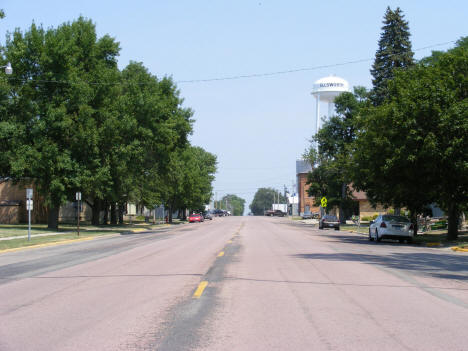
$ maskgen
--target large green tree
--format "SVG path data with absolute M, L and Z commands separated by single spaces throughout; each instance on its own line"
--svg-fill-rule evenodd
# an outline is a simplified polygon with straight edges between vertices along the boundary
M 233 194 L 226 194 L 219 202 L 219 208 L 224 210 L 231 211 L 232 216 L 242 216 L 244 212 L 245 202 L 245 200 Z
M 309 149 L 305 157 L 314 167 L 308 175 L 307 185 L 309 184 L 308 194 L 315 197 L 316 205 L 320 205 L 320 199 L 325 196 L 328 201 L 328 208 L 339 207 L 340 219 L 343 223 L 348 215 L 352 214 L 353 210 L 352 190 L 351 185 L 352 181 L 351 166 L 351 158 L 353 151 L 353 145 L 356 135 L 356 121 L 360 111 L 368 104 L 366 88 L 356 86 L 353 93 L 347 92 L 341 94 L 335 100 L 336 115 L 330 118 L 313 138 Z M 318 144 L 318 152 L 314 149 Z
M 165 198 L 165 193 L 163 175 L 171 171 L 170 162 L 186 149 L 189 145 L 187 138 L 192 129 L 192 110 L 182 107 L 182 100 L 174 83 L 168 78 L 159 79 L 150 73 L 141 63 L 132 62 L 122 71 L 121 84 L 121 91 L 116 103 L 115 119 L 103 131 L 101 154 L 102 160 L 109 163 L 113 186 L 105 196 L 105 203 L 111 203 L 111 222 L 116 221 L 113 218 L 115 203 L 119 202 L 121 207 L 128 201 L 141 204 L 150 208 L 162 203 Z
M 278 191 L 274 189 L 270 188 L 259 188 L 256 192 L 253 200 L 249 207 L 251 211 L 254 215 L 263 215 L 265 210 L 272 209 L 272 203 L 278 203 L 278 198 L 280 203 L 286 203 L 286 198 Z
M 49 208 L 49 227 L 57 228 L 58 209 L 61 204 L 71 199 L 73 192 L 79 189 L 86 178 L 93 177 L 95 183 L 107 184 L 109 180 L 109 173 L 99 165 L 98 153 L 99 125 L 104 117 L 100 110 L 107 87 L 89 84 L 104 76 L 117 74 L 116 57 L 119 51 L 118 43 L 108 36 L 97 39 L 94 23 L 82 17 L 71 23 L 66 23 L 56 28 L 44 29 L 33 24 L 25 33 L 18 30 L 8 36 L 5 53 L 15 70 L 15 75 L 10 81 L 13 93 L 10 100 L 11 107 L 9 115 L 3 121 L 15 125 L 17 129 L 14 144 L 2 145 L 7 153 L 9 162 L 3 164 L 2 173 L 14 179 L 33 179 Z
M 389 97 L 388 87 L 388 83 L 394 76 L 395 70 L 409 67 L 414 64 L 413 53 L 411 47 L 409 27 L 407 21 L 405 21 L 403 13 L 399 7 L 394 11 L 388 6 L 384 17 L 382 30 L 377 49 L 374 62 L 371 71 L 373 87 L 370 96 L 372 103 L 376 106 L 382 104 L 385 99 Z
M 365 191 L 370 199 L 384 204 L 407 207 L 415 214 L 421 211 L 424 205 L 435 202 L 447 212 L 449 217 L 448 238 L 455 239 L 458 234 L 458 219 L 462 210 L 468 203 L 468 100 L 468 49 L 459 45 L 431 62 L 423 62 L 410 69 L 397 72 L 394 79 L 389 83 L 390 100 L 378 107 L 371 108 L 363 115 L 361 129 L 358 135 L 354 157 L 356 186 Z
M 167 206 L 169 211 L 169 221 L 172 222 L 172 213 L 176 210 L 192 209 L 197 211 L 204 210 L 204 206 L 209 203 L 212 196 L 212 184 L 216 170 L 216 156 L 199 147 L 190 146 L 178 152 L 172 153 L 166 171 L 162 176 L 162 180 L 164 185 L 164 202 Z
M 111 222 L 116 223 L 115 209 L 118 204 L 121 219 L 125 203 L 130 201 L 151 207 L 167 200 L 167 176 L 173 167 L 174 159 L 182 159 L 184 175 L 190 170 L 192 177 L 182 179 L 187 190 L 189 180 L 198 179 L 199 187 L 192 186 L 191 196 L 181 203 L 185 206 L 198 206 L 209 199 L 216 160 L 191 147 L 187 139 L 192 129 L 192 110 L 182 107 L 183 101 L 176 86 L 170 78 L 156 78 L 140 63 L 131 62 L 121 73 L 116 65 L 120 45 L 108 35 L 98 38 L 95 26 L 90 20 L 81 17 L 74 21 L 46 30 L 34 24 L 24 32 L 17 30 L 9 35 L 0 62 L 11 61 L 15 71 L 13 78 L 0 77 L 0 149 L 0 176 L 17 181 L 26 180 L 35 182 L 48 207 L 50 228 L 58 228 L 58 209 L 63 203 L 73 200 L 75 191 L 82 191 L 84 200 L 93 208 L 93 224 L 99 224 L 102 213 L 111 207 Z M 192 164 L 190 150 L 198 163 Z

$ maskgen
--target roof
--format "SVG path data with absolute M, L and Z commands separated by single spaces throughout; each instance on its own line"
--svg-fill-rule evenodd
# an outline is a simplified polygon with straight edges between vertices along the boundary
M 312 167 L 308 161 L 304 160 L 296 160 L 296 174 L 307 173 L 309 173 L 312 169 Z
M 367 196 L 365 192 L 363 191 L 358 191 L 353 188 L 351 189 L 353 189 L 352 193 L 353 197 L 357 200 L 367 200 Z

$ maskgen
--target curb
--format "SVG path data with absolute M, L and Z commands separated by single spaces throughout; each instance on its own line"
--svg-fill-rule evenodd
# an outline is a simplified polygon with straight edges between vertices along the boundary
M 468 248 L 456 247 L 451 247 L 452 250 L 458 252 L 468 252 Z
M 427 242 L 425 246 L 428 247 L 441 247 L 443 246 L 442 243 L 438 242 L 429 242 L 428 244 Z
M 137 228 L 129 230 L 129 232 L 134 233 L 136 233 L 148 231 L 155 231 L 159 229 L 167 228 L 172 226 L 169 224 L 163 224 L 158 227 L 154 228 L 151 228 L 151 226 L 149 226 L 141 228 Z
M 21 247 L 2 250 L 0 250 L 0 254 L 11 252 L 21 251 L 23 250 L 39 248 L 44 247 L 58 246 L 59 245 L 66 244 L 74 242 L 88 241 L 93 240 L 101 236 L 96 236 L 94 237 L 90 237 L 78 239 L 74 239 L 50 243 L 33 245 Z

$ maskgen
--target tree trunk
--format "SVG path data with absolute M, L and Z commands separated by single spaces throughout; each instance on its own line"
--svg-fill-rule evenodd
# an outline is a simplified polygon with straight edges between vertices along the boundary
M 120 202 L 118 205 L 118 220 L 120 225 L 123 225 L 124 223 L 123 219 L 125 203 Z
M 58 205 L 57 207 L 51 205 L 48 209 L 48 229 L 53 229 L 58 230 L 58 223 L 59 209 Z
M 92 211 L 92 219 L 91 221 L 92 225 L 99 225 L 100 223 L 100 218 L 101 204 L 101 200 L 95 198 L 93 202 Z
M 456 240 L 458 237 L 458 226 L 459 216 L 460 212 L 458 206 L 454 203 L 453 203 L 449 205 L 448 214 L 448 228 L 447 239 L 450 240 Z
M 103 224 L 106 225 L 108 224 L 109 218 L 109 205 L 108 201 L 105 201 L 104 204 L 103 208 L 104 210 Z
M 346 195 L 346 183 L 342 183 L 342 191 L 340 204 L 339 209 L 339 219 L 341 224 L 345 224 L 346 222 L 345 214 L 343 206 L 343 203 L 345 199 Z
M 112 225 L 116 225 L 117 223 L 116 202 L 112 202 L 110 206 L 110 224 Z
M 411 217 L 411 222 L 413 225 L 413 236 L 415 237 L 417 236 L 418 226 L 418 219 L 417 221 L 418 216 L 416 212 L 416 211 L 410 209 Z
M 171 205 L 168 209 L 168 222 L 172 224 L 173 220 L 172 215 L 172 207 Z

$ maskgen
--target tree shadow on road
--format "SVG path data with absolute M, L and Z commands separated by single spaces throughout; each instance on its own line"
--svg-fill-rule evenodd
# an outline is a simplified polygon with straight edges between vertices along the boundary
M 380 265 L 388 268 L 401 270 L 416 271 L 422 274 L 429 276 L 446 279 L 454 279 L 468 281 L 468 256 L 438 253 L 417 253 L 400 252 L 383 255 L 366 254 L 354 253 L 322 253 L 296 254 L 291 256 L 299 259 L 341 261 L 360 262 L 375 265 Z

